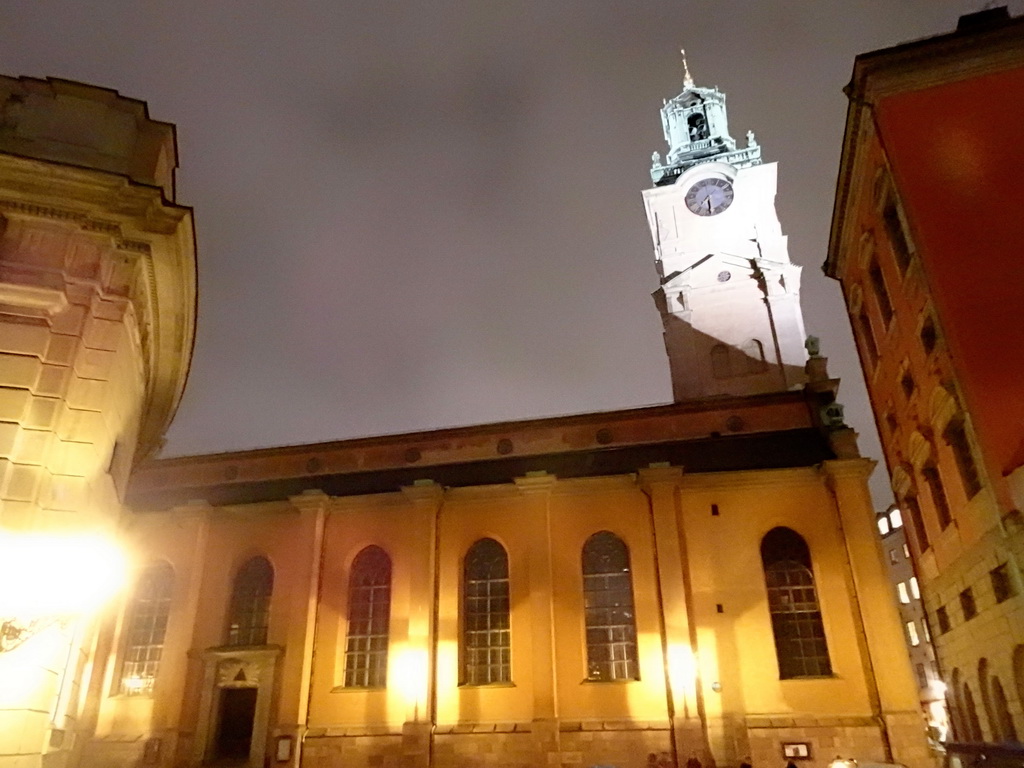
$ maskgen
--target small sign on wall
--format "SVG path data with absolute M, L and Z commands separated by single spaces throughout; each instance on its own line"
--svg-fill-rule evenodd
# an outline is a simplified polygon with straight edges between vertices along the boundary
M 276 752 L 276 761 L 280 763 L 290 761 L 292 756 L 293 738 L 290 736 L 282 736 L 277 739 Z
M 787 743 L 782 743 L 782 747 L 783 757 L 787 759 L 810 759 L 810 744 L 806 742 L 789 742 Z

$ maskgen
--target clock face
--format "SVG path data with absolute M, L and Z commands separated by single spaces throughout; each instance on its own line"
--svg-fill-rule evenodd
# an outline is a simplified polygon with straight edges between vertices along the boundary
M 702 216 L 710 216 L 720 213 L 728 208 L 733 201 L 734 191 L 730 182 L 720 178 L 705 178 L 694 183 L 685 196 L 686 206 L 693 212 Z

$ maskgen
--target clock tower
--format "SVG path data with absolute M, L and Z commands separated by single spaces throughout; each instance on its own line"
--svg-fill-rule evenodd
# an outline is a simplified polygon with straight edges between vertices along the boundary
M 729 134 L 724 94 L 716 88 L 695 87 L 684 59 L 684 90 L 663 104 L 661 115 L 668 150 L 664 159 L 655 151 L 650 175 L 655 186 L 642 193 L 654 247 L 660 286 L 653 295 L 664 323 L 664 337 L 670 365 L 675 402 L 719 395 L 739 396 L 800 388 L 805 382 L 805 334 L 799 299 L 800 266 L 791 263 L 775 208 L 777 164 L 761 164 L 761 148 L 750 131 L 742 149 Z

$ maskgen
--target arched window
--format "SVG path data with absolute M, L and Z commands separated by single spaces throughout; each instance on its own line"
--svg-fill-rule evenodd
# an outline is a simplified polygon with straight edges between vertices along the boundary
M 582 555 L 587 653 L 587 679 L 593 681 L 639 680 L 635 616 L 629 553 L 625 543 L 610 531 L 601 531 L 591 536 L 584 545 Z
M 696 141 L 703 140 L 709 137 L 709 132 L 705 116 L 699 112 L 689 114 L 688 121 L 689 137 L 691 141 Z
M 368 546 L 358 553 L 353 563 L 349 581 L 348 604 L 348 619 L 344 687 L 384 687 L 386 683 L 391 587 L 391 559 L 379 546 Z
M 978 665 L 978 674 L 979 688 L 982 704 L 992 737 L 992 741 L 997 742 L 1001 740 L 998 728 L 998 724 L 993 707 L 990 684 L 989 667 L 987 658 L 980 658 Z
M 764 352 L 763 345 L 759 339 L 750 339 L 742 345 L 741 350 L 744 358 L 743 363 L 745 367 L 745 372 L 749 374 L 756 374 L 765 372 L 768 368 Z
M 495 540 L 485 537 L 473 544 L 465 557 L 463 575 L 463 637 L 462 660 L 463 664 L 462 685 L 481 685 L 511 681 L 510 648 L 510 613 L 508 557 L 504 548 Z
M 761 544 L 761 555 L 767 586 L 769 607 L 781 679 L 832 675 L 821 613 L 816 591 L 809 550 L 803 538 L 789 528 L 779 527 L 767 532 Z
M 955 741 L 966 742 L 971 740 L 970 733 L 965 713 L 966 712 L 963 700 L 963 689 L 961 681 L 961 674 L 959 668 L 954 668 L 951 674 L 951 681 L 947 691 L 947 703 Z
M 1024 705 L 1024 645 L 1016 645 L 1012 655 L 1012 661 L 1014 680 L 1018 701 Z
M 965 728 L 967 732 L 968 741 L 978 742 L 982 742 L 983 739 L 980 722 L 972 693 L 968 684 L 965 682 L 962 687 L 962 698 L 964 709 L 964 715 L 963 717 Z
M 997 739 L 1004 742 L 1018 742 L 1016 730 L 1004 690 L 998 677 L 992 675 L 990 679 L 991 693 L 994 713 L 997 726 L 993 727 L 993 731 L 998 731 Z
M 227 645 L 237 646 L 244 645 L 265 645 L 267 640 L 270 601 L 273 588 L 273 570 L 269 562 L 263 557 L 257 556 L 246 562 L 239 570 L 235 578 L 229 610 L 228 635 Z
M 141 575 L 136 585 L 128 615 L 124 656 L 122 665 L 119 692 L 126 695 L 148 694 L 152 692 L 162 654 L 170 608 L 174 577 L 170 564 L 162 563 L 147 568 Z

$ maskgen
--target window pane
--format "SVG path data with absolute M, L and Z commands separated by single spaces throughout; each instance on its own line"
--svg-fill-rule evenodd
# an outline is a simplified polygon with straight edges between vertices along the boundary
M 769 607 L 781 679 L 813 676 L 824 676 L 832 674 L 826 639 L 815 587 L 809 552 L 803 538 L 788 528 L 776 528 L 769 532 L 762 541 L 761 552 L 767 586 Z
M 895 529 L 902 527 L 902 515 L 900 509 L 896 508 L 890 512 L 889 517 L 891 524 L 892 528 Z
M 163 564 L 147 569 L 140 577 L 132 601 L 126 634 L 127 639 L 121 673 L 120 693 L 128 695 L 148 694 L 152 691 L 162 653 L 170 607 L 173 579 L 173 571 L 169 565 Z
M 463 574 L 463 646 L 462 653 L 463 675 L 462 683 L 466 685 L 479 685 L 511 681 L 510 650 L 510 615 L 508 559 L 504 548 L 495 540 L 487 538 L 477 541 L 466 555 Z
M 624 542 L 607 530 L 590 536 L 583 548 L 582 559 L 588 667 L 587 676 L 590 681 L 639 680 L 634 609 L 629 553 Z
M 390 611 L 391 575 L 391 560 L 380 547 L 370 546 L 362 550 L 354 560 L 349 581 L 348 609 L 349 617 L 346 651 L 344 686 L 349 687 L 385 687 L 386 677 Z
M 269 608 L 273 585 L 273 571 L 268 561 L 262 557 L 254 557 L 242 566 L 236 577 L 229 610 L 228 645 L 266 645 L 269 620 Z
M 920 640 L 918 634 L 915 621 L 911 621 L 906 624 L 910 644 L 915 647 L 920 644 Z
M 910 602 L 910 597 L 908 591 L 907 586 L 905 582 L 900 582 L 897 586 L 898 593 L 900 602 L 906 604 Z

